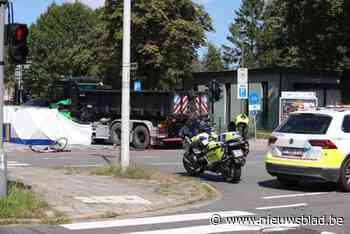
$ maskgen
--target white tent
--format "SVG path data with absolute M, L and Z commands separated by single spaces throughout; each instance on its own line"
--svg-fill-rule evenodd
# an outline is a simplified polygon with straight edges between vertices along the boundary
M 50 141 L 54 141 L 61 137 L 64 137 L 68 139 L 68 144 L 72 144 L 91 145 L 92 128 L 91 125 L 84 125 L 76 123 L 68 119 L 59 113 L 57 109 L 53 109 L 37 107 L 13 106 L 5 106 L 4 111 L 4 123 L 11 123 L 11 142 L 23 144 L 41 144 L 45 145 L 50 143 Z

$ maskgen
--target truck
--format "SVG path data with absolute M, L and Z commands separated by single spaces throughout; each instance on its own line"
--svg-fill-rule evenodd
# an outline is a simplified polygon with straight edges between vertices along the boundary
M 130 96 L 130 142 L 132 146 L 138 149 L 144 149 L 154 146 L 181 144 L 182 140 L 179 136 L 179 132 L 191 115 L 195 115 L 199 117 L 207 117 L 208 113 L 208 100 L 205 92 L 196 92 L 192 90 L 170 91 L 163 91 L 145 90 L 139 92 L 131 91 Z M 117 145 L 120 144 L 121 128 L 121 91 L 102 84 L 93 78 L 82 77 L 78 78 L 67 78 L 54 81 L 49 85 L 48 98 L 48 103 L 54 103 L 61 100 L 70 99 L 72 104 L 61 108 L 69 110 L 73 119 L 81 123 L 91 123 L 93 129 L 92 142 L 107 141 Z

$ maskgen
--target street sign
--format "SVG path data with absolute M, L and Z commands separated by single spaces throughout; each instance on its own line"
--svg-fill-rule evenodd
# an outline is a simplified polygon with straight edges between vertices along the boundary
M 250 113 L 250 117 L 251 115 L 254 119 L 257 115 L 258 111 L 256 110 L 251 110 Z
M 139 80 L 135 80 L 134 83 L 134 91 L 137 92 L 141 92 L 141 81 Z
M 240 99 L 248 99 L 248 69 L 246 68 L 239 68 L 237 71 L 237 98 Z
M 138 63 L 136 62 L 134 63 L 130 63 L 130 69 L 131 71 L 135 71 L 138 70 Z
M 253 91 L 249 94 L 249 111 L 257 111 L 261 110 L 261 107 L 260 98 L 257 92 Z
M 248 69 L 246 68 L 238 68 L 237 72 L 238 74 L 237 73 L 238 82 L 236 83 L 241 84 L 248 84 Z
M 241 99 L 248 99 L 248 86 L 247 84 L 243 85 L 245 84 L 242 84 L 238 85 L 238 97 L 236 98 Z

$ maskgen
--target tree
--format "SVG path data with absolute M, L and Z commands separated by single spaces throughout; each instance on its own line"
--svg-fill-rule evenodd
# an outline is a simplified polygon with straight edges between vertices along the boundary
M 65 3 L 61 5 L 51 4 L 46 12 L 40 16 L 36 22 L 30 26 L 29 42 L 30 52 L 30 57 L 31 65 L 26 74 L 26 85 L 30 88 L 34 80 L 36 84 L 44 85 L 36 88 L 41 91 L 49 80 L 60 78 L 64 76 L 84 76 L 89 75 L 92 66 L 95 62 L 88 44 L 89 40 L 88 36 L 91 30 L 96 23 L 96 16 L 93 10 L 78 2 L 73 3 Z
M 312 69 L 338 69 L 345 55 L 345 51 L 344 49 L 346 36 L 344 35 L 345 31 L 344 25 L 346 25 L 344 15 L 344 0 L 290 0 L 285 2 L 287 11 L 285 15 L 286 31 L 288 37 L 289 47 L 293 47 L 296 48 L 296 54 L 300 59 L 300 66 Z
M 264 7 L 262 18 L 262 26 L 257 38 L 258 57 L 259 63 L 261 68 L 272 67 L 298 67 L 300 63 L 300 59 L 296 54 L 296 48 L 289 43 L 288 42 L 288 36 L 286 26 L 286 20 L 285 16 L 287 13 L 287 6 L 286 1 L 273 1 L 273 0 L 266 3 Z
M 228 63 L 236 64 L 250 68 L 254 68 L 259 67 L 258 56 L 257 39 L 261 30 L 262 26 L 262 14 L 264 7 L 264 0 L 243 0 L 240 9 L 237 11 L 235 11 L 236 16 L 233 23 L 232 22 L 229 29 L 230 35 L 226 38 L 232 45 L 229 46 L 225 45 L 223 46 L 224 50 L 224 60 Z
M 136 73 L 137 78 L 142 80 L 144 89 L 171 88 L 180 83 L 191 74 L 192 63 L 197 57 L 197 49 L 205 44 L 205 31 L 212 31 L 212 24 L 209 15 L 204 11 L 203 7 L 194 3 L 190 0 L 151 0 L 147 1 L 139 0 L 134 0 L 132 7 L 132 31 L 131 56 L 132 62 L 137 62 L 139 70 Z M 93 40 L 96 44 L 92 47 L 98 63 L 95 67 L 94 71 L 98 74 L 106 79 L 108 83 L 115 83 L 120 75 L 122 56 L 122 37 L 123 1 L 114 2 L 110 0 L 106 0 L 105 7 L 100 16 L 101 21 L 99 27 L 95 29 L 93 38 L 100 38 L 100 40 Z
M 218 48 L 212 43 L 208 43 L 208 49 L 206 54 L 203 59 L 203 71 L 213 72 L 216 71 L 221 71 L 224 69 L 224 65 L 223 62 L 220 48 Z
M 258 41 L 258 47 L 263 57 L 259 60 L 264 62 L 264 66 L 284 66 L 301 68 L 306 69 L 318 69 L 323 70 L 328 69 L 332 70 L 349 68 L 349 45 L 350 29 L 347 23 L 349 19 L 350 9 L 348 1 L 340 0 L 274 0 L 266 9 L 264 12 L 262 32 Z

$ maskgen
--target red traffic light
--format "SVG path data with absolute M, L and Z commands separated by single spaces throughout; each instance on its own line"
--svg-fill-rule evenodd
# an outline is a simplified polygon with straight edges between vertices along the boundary
M 28 35 L 28 30 L 27 26 L 23 25 L 17 25 L 15 29 L 15 33 L 14 38 L 16 42 L 20 42 L 21 41 L 26 40 L 26 38 Z
M 26 58 L 29 52 L 29 49 L 27 45 L 27 36 L 29 35 L 29 31 L 26 24 L 15 23 L 13 24 L 9 24 L 6 29 L 7 33 L 7 38 L 9 47 L 10 57 L 11 59 L 13 64 L 25 64 L 26 62 Z

